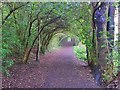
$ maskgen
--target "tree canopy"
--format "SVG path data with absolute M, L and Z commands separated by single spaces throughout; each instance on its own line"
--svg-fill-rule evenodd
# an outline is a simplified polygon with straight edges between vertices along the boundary
M 115 9 L 115 3 L 105 2 L 90 2 L 92 3 L 84 2 L 23 2 L 25 3 L 19 2 L 4 2 L 2 5 L 2 53 L 1 58 L 2 56 L 3 62 L 2 71 L 6 73 L 8 68 L 12 66 L 14 62 L 20 62 L 25 63 L 29 62 L 29 57 L 31 52 L 33 48 L 37 48 L 36 57 L 36 61 L 38 61 L 39 57 L 39 55 L 44 54 L 50 49 L 50 44 L 52 39 L 53 41 L 58 35 L 58 38 L 62 37 L 61 33 L 64 34 L 63 37 L 69 35 L 67 36 L 75 37 L 86 46 L 87 50 L 86 49 L 87 55 L 87 60 L 89 64 L 93 69 L 97 67 L 99 72 L 105 79 L 105 81 L 111 81 L 111 78 L 112 80 L 114 76 L 116 76 L 118 71 L 119 63 L 117 56 L 118 56 L 118 51 L 115 49 L 118 45 L 118 41 L 115 41 L 114 37 L 115 25 L 114 21 Z M 16 57 L 17 59 L 15 60 L 12 58 Z M 111 76 L 110 80 L 107 79 Z M 116 42 L 116 44 L 113 43 Z

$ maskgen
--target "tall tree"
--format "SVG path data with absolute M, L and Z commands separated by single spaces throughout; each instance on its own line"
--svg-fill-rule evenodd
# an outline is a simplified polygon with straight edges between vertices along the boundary
M 96 55 L 97 53 L 96 57 L 97 55 L 97 60 L 95 64 L 95 70 L 94 70 L 96 82 L 97 81 L 100 85 L 101 81 L 102 74 L 107 65 L 107 61 L 106 58 L 109 51 L 108 48 L 107 33 L 107 26 L 106 28 L 107 24 L 107 17 L 106 17 L 108 13 L 108 3 L 106 2 L 99 2 L 95 4 L 93 8 L 94 8 L 93 15 L 94 23 L 94 27 L 96 27 L 96 31 L 97 43 L 96 50 L 97 48 Z

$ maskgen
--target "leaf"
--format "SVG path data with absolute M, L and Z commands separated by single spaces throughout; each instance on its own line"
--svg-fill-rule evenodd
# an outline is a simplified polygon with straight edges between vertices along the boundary
M 102 47 L 100 48 L 105 48 L 106 46 L 106 44 L 104 44 L 100 46 Z

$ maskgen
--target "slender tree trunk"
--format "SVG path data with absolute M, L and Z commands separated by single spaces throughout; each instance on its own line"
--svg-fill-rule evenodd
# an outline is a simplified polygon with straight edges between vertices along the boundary
M 37 48 L 36 57 L 36 61 L 39 61 L 39 45 L 40 41 L 39 43 L 40 36 L 41 35 L 39 35 L 37 44 Z M 40 27 L 40 21 L 38 16 L 38 32 L 39 34 Z
M 120 4 L 119 2 L 118 13 L 118 60 L 120 60 L 120 8 Z M 119 68 L 118 66 L 119 71 L 117 72 L 120 72 L 120 61 L 119 62 Z M 119 81 L 119 83 L 120 83 L 120 82 Z
M 26 48 L 23 60 L 23 63 L 27 63 L 28 59 L 29 59 L 29 55 L 31 50 L 31 48 Z
M 97 60 L 97 55 L 96 57 L 97 53 L 96 55 L 97 51 L 96 46 L 96 28 L 94 18 L 95 7 L 97 3 L 93 2 L 90 4 L 92 5 L 91 10 L 92 8 L 92 19 L 91 23 L 92 27 L 92 42 L 91 40 L 92 44 L 92 49 L 91 47 L 89 51 L 88 49 L 90 55 L 88 56 L 90 56 L 89 65 L 92 69 L 93 69 L 95 65 Z
M 37 44 L 37 51 L 36 51 L 36 61 L 39 61 L 39 42 L 38 42 L 38 44 Z M 38 40 L 39 41 L 39 40 Z
M 115 7 L 112 5 L 115 3 L 111 2 L 109 4 L 108 16 L 109 20 L 107 24 L 108 38 L 108 40 L 109 44 L 108 42 L 110 52 L 112 53 L 112 49 L 114 45 L 114 21 Z

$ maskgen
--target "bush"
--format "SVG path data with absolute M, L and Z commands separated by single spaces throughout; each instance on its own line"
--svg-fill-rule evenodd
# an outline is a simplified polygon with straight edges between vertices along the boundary
M 119 71 L 120 61 L 119 63 L 118 56 L 118 51 L 113 50 L 113 52 L 109 54 L 108 55 L 106 59 L 108 60 L 107 63 L 107 67 L 105 71 L 104 70 L 105 74 L 104 72 L 103 77 L 104 81 L 108 83 L 112 81 L 117 75 Z
M 0 59 L 2 63 L 1 67 L 0 65 L 0 70 L 4 75 L 9 76 L 10 76 L 9 69 L 9 68 L 13 66 L 14 62 L 14 61 L 8 58 L 8 54 L 9 55 L 12 53 L 10 49 L 8 49 L 8 45 L 5 43 L 3 43 L 3 47 L 1 48 L 1 52 L 2 54 L 0 56 L 1 59 Z
M 86 56 L 86 48 L 83 46 L 74 46 L 74 52 L 77 58 L 80 60 L 86 61 L 87 57 Z
M 13 66 L 14 62 L 13 60 L 7 59 L 2 61 L 2 66 L 0 67 L 3 74 L 7 76 L 10 76 L 9 69 L 9 68 Z

